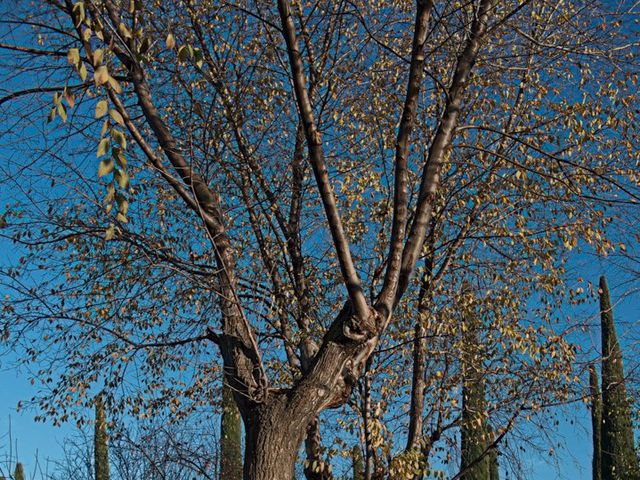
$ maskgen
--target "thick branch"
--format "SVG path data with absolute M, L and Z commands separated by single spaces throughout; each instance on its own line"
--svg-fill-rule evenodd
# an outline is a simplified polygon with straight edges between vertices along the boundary
M 487 27 L 487 22 L 495 0 L 481 0 L 479 8 L 472 24 L 470 33 L 464 49 L 457 62 L 444 113 L 429 151 L 426 163 L 423 170 L 422 177 L 414 219 L 411 228 L 402 256 L 402 263 L 396 298 L 396 303 L 407 288 L 409 280 L 415 268 L 416 263 L 422 249 L 428 224 L 433 212 L 435 196 L 440 180 L 441 172 L 445 159 L 458 119 L 464 93 Z
M 220 291 L 219 296 L 223 322 L 223 333 L 219 343 L 224 361 L 225 369 L 232 387 L 243 394 L 241 405 L 248 400 L 261 401 L 267 394 L 268 382 L 255 336 L 243 312 L 236 292 L 235 261 L 230 241 L 225 227 L 220 195 L 208 186 L 202 177 L 194 171 L 181 152 L 173 135 L 154 104 L 150 88 L 142 68 L 134 58 L 121 51 L 115 53 L 129 71 L 138 102 L 147 123 L 178 177 L 193 192 L 186 198 L 181 195 L 188 205 L 188 198 L 193 200 L 203 221 L 213 247 L 219 270 L 217 275 Z M 118 24 L 119 20 L 114 8 L 106 1 L 107 12 L 113 24 Z M 100 14 L 93 4 L 88 3 L 89 10 L 96 19 Z M 66 0 L 68 11 L 74 21 L 77 26 L 70 0 Z M 105 42 L 112 43 L 113 39 L 107 29 L 104 30 Z M 90 46 L 85 43 L 85 47 L 90 54 Z M 135 48 L 132 43 L 128 48 Z M 110 21 L 103 17 L 102 21 Z
M 376 307 L 384 307 L 384 317 L 389 315 L 393 309 L 402 260 L 402 254 L 407 218 L 407 202 L 408 192 L 407 169 L 410 144 L 410 135 L 414 127 L 425 62 L 424 49 L 427 36 L 429 19 L 433 4 L 431 0 L 418 0 L 417 5 L 413 42 L 406 96 L 396 141 L 395 161 L 394 204 L 390 248 L 388 265 L 382 290 Z
M 324 158 L 321 135 L 317 128 L 314 117 L 312 105 L 306 85 L 305 75 L 289 1 L 285 0 L 278 0 L 278 9 L 280 14 L 284 37 L 286 42 L 295 93 L 309 153 L 310 160 L 328 222 L 344 281 L 353 307 L 357 315 L 362 321 L 370 316 L 370 311 L 362 289 L 360 278 L 354 266 L 349 247 L 335 199 Z

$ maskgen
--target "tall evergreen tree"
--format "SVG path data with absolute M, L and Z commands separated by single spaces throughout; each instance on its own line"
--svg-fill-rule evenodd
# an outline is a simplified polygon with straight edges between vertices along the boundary
M 634 446 L 634 441 L 629 402 L 627 397 L 621 350 L 616 333 L 612 308 L 608 286 L 605 277 L 601 277 L 599 282 L 600 294 L 602 355 L 602 436 L 601 444 L 602 449 L 602 480 L 640 480 L 640 470 Z
M 498 453 L 497 446 L 494 446 L 488 454 L 489 472 L 489 480 L 499 480 L 499 470 Z M 494 442 L 494 434 L 493 430 L 489 424 L 486 428 L 487 434 L 487 442 Z
M 488 443 L 488 432 L 486 420 L 485 389 L 483 374 L 482 370 L 483 364 L 478 332 L 480 323 L 477 317 L 470 313 L 463 318 L 464 324 L 462 363 L 462 398 L 461 449 L 461 480 L 490 480 L 490 458 L 488 454 L 478 461 L 478 458 L 484 454 Z
M 499 480 L 499 471 L 498 454 L 497 449 L 493 448 L 489 454 L 489 480 Z
M 22 463 L 18 462 L 15 469 L 14 474 L 14 479 L 17 480 L 25 480 L 24 468 L 23 467 Z
M 352 449 L 351 454 L 352 460 L 353 476 L 353 480 L 364 480 L 364 464 L 361 450 L 356 444 Z
M 225 380 L 222 391 L 221 443 L 220 441 L 221 455 L 220 466 L 221 480 L 242 480 L 243 470 L 242 449 L 241 442 L 242 434 L 240 413 L 233 398 L 233 392 Z
M 592 480 L 602 480 L 602 459 L 601 444 L 602 422 L 602 402 L 601 395 L 598 384 L 598 376 L 594 365 L 589 366 L 590 380 L 591 413 L 592 425 L 593 449 L 592 472 Z
M 94 476 L 95 480 L 109 480 L 108 440 L 106 418 L 102 396 L 97 396 L 95 402 L 95 419 L 94 442 Z

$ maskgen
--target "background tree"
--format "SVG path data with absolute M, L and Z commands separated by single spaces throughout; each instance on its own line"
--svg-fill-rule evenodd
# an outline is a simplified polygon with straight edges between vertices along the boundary
M 602 478 L 607 480 L 612 479 L 635 479 L 640 478 L 640 471 L 637 454 L 634 447 L 634 436 L 629 401 L 626 393 L 622 354 L 615 327 L 612 306 L 606 278 L 602 275 L 599 282 L 600 307 L 601 317 L 602 361 L 602 426 L 601 449 Z
M 487 452 L 487 445 L 489 444 L 487 420 L 488 415 L 485 404 L 485 390 L 482 372 L 484 368 L 484 361 L 478 331 L 479 323 L 472 308 L 463 311 L 464 348 L 461 359 L 462 379 L 461 448 L 461 478 L 465 480 L 489 480 L 490 476 L 491 460 Z
M 110 479 L 115 480 L 191 480 L 195 478 L 205 480 L 220 480 L 219 457 L 219 437 L 211 431 L 216 419 L 212 418 L 205 421 L 172 423 L 166 418 L 158 418 L 151 420 L 138 422 L 134 425 L 120 426 L 112 432 L 109 451 L 110 463 Z M 93 432 L 86 428 L 81 428 L 76 434 L 66 438 L 63 447 L 64 456 L 56 461 L 52 472 L 48 476 L 42 475 L 47 480 L 65 480 L 72 478 L 79 480 L 94 480 L 93 463 Z
M 108 442 L 107 421 L 102 396 L 98 395 L 95 400 L 95 415 L 94 438 L 94 476 L 95 480 L 109 480 L 109 457 Z
M 589 365 L 589 372 L 590 396 L 591 406 L 590 404 L 591 414 L 593 449 L 592 476 L 593 480 L 601 480 L 602 478 L 602 416 L 602 401 L 597 373 L 594 365 Z
M 220 475 L 222 479 L 229 480 L 241 480 L 243 463 L 242 458 L 242 441 L 241 418 L 233 397 L 233 393 L 228 385 L 224 384 L 222 394 L 222 409 L 220 433 Z
M 15 480 L 25 480 L 25 474 L 24 469 L 22 463 L 18 462 L 16 465 L 15 470 L 13 475 Z

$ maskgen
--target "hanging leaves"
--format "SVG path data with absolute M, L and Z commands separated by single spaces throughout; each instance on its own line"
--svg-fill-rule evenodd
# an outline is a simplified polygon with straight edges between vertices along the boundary
M 172 50 L 175 48 L 176 44 L 175 39 L 172 33 L 169 33 L 167 36 L 166 41 L 167 42 L 165 42 L 168 49 Z
M 110 141 L 109 138 L 105 138 L 101 139 L 98 145 L 97 153 L 97 157 L 100 157 L 106 155 L 109 145 Z
M 97 119 L 102 117 L 106 114 L 108 109 L 108 105 L 107 101 L 103 100 L 101 100 L 96 104 L 95 115 Z
M 112 119 L 118 124 L 122 126 L 124 126 L 124 120 L 122 116 L 118 111 L 114 109 L 109 109 L 109 113 Z
M 110 159 L 100 161 L 99 165 L 98 174 L 101 178 L 102 177 L 109 174 L 114 171 L 115 163 L 112 158 L 108 158 Z
M 79 49 L 77 48 L 70 48 L 67 54 L 67 59 L 69 64 L 76 66 L 80 63 L 80 58 Z
M 107 67 L 103 65 L 97 68 L 94 73 L 94 79 L 96 86 L 102 85 L 108 82 L 110 77 Z

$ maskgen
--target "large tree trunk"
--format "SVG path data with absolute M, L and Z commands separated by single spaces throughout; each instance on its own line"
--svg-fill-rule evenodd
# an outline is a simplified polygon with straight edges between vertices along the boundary
M 305 435 L 309 417 L 300 415 L 294 416 L 287 407 L 287 399 L 285 395 L 279 395 L 270 399 L 269 403 L 255 408 L 245 416 L 246 441 L 244 469 L 244 480 L 295 480 L 294 469 L 298 453 Z

